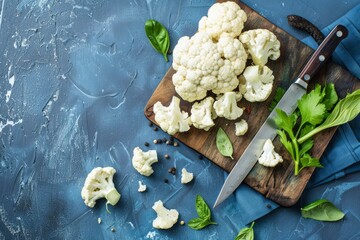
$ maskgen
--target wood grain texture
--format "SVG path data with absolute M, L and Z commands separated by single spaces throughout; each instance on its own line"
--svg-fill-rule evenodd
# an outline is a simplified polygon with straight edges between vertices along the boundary
M 251 111 L 244 111 L 242 118 L 246 120 L 249 124 L 249 129 L 245 136 L 239 137 L 235 136 L 235 122 L 221 118 L 215 120 L 216 125 L 207 132 L 193 127 L 188 132 L 174 135 L 180 141 L 202 154 L 210 160 L 225 170 L 230 172 L 233 167 L 242 154 L 249 143 L 265 120 L 270 113 L 268 109 L 274 95 L 276 87 L 282 87 L 287 89 L 300 72 L 302 66 L 307 60 L 313 52 L 313 50 L 271 23 L 244 4 L 236 1 L 248 15 L 248 20 L 245 25 L 245 30 L 250 29 L 263 28 L 268 29 L 276 35 L 281 43 L 281 57 L 275 61 L 269 61 L 267 66 L 273 70 L 275 78 L 273 94 L 264 103 L 252 103 L 242 100 L 238 103 L 240 107 L 244 107 Z M 283 206 L 291 206 L 297 202 L 303 191 L 314 170 L 313 168 L 309 168 L 302 171 L 298 176 L 294 176 L 293 172 L 294 166 L 292 161 L 287 152 L 282 147 L 277 137 L 274 141 L 275 148 L 284 158 L 284 163 L 280 164 L 274 168 L 267 168 L 260 165 L 256 164 L 245 180 L 247 184 L 267 197 Z M 340 97 L 344 97 L 349 92 L 360 87 L 360 81 L 353 76 L 343 68 L 329 61 L 316 75 L 309 87 L 311 89 L 315 83 L 333 82 Z M 144 111 L 147 118 L 156 124 L 153 112 L 153 106 L 158 100 L 164 105 L 168 105 L 174 95 L 178 96 L 175 91 L 172 81 L 172 76 L 175 72 L 174 69 L 170 68 L 152 95 L 147 104 Z M 216 147 L 215 140 L 216 133 L 219 127 L 222 127 L 228 135 L 232 142 L 234 147 L 234 160 L 222 156 L 218 151 Z M 336 129 L 332 128 L 319 134 L 315 137 L 315 143 L 312 153 L 314 157 L 320 157 L 331 139 Z M 191 104 L 181 100 L 181 108 L 186 111 L 190 112 Z

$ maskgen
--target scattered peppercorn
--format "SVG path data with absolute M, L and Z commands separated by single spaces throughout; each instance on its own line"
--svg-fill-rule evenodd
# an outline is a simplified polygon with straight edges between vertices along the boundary
M 158 128 L 156 127 L 153 128 L 154 131 L 158 131 Z
M 153 125 L 153 123 L 151 122 L 149 122 L 149 127 L 152 127 Z
M 169 180 L 168 179 L 164 179 L 165 184 L 166 183 L 169 183 Z
M 169 154 L 166 154 L 163 156 L 167 159 L 169 159 L 170 158 Z
M 148 142 L 144 142 L 144 144 L 147 148 L 150 144 Z
M 186 223 L 184 221 L 180 221 L 180 225 L 184 225 Z
M 174 175 L 176 174 L 176 168 L 175 167 L 171 167 L 168 171 L 170 173 Z
M 164 143 L 168 140 L 164 137 L 163 140 Z
M 157 144 L 158 142 L 158 140 L 156 139 L 152 141 L 154 142 L 152 143 Z
M 158 139 L 157 141 L 160 145 L 162 143 L 162 139 Z
M 172 145 L 174 143 L 170 140 L 169 140 L 167 141 L 166 142 L 167 145 Z
M 176 147 L 180 145 L 179 144 L 178 142 L 174 142 L 173 145 L 174 146 Z
M 116 230 L 113 226 L 111 229 L 112 232 L 115 232 Z
M 265 206 L 269 209 L 273 208 L 272 207 L 270 204 L 268 204 Z
M 174 137 L 172 136 L 169 137 L 170 141 L 174 141 Z
M 202 157 L 204 156 L 200 155 L 197 157 L 201 160 L 204 158 Z

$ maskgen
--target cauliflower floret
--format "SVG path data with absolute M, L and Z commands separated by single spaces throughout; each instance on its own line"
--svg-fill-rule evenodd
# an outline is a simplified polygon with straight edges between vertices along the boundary
M 240 73 L 244 70 L 247 57 L 246 51 L 239 40 L 225 36 L 219 39 L 219 42 L 215 42 L 211 39 L 210 35 L 204 32 L 199 32 L 190 38 L 187 36 L 180 38 L 173 52 L 173 67 L 177 72 L 173 75 L 172 80 L 176 91 L 182 99 L 191 102 L 205 98 L 208 91 L 212 91 L 216 94 L 224 93 L 233 90 L 238 86 L 239 82 L 237 78 Z
M 226 92 L 223 96 L 216 101 L 214 103 L 214 107 L 216 114 L 220 117 L 225 117 L 225 118 L 230 120 L 234 120 L 240 117 L 243 113 L 243 109 L 239 108 L 237 105 L 236 97 L 236 93 L 234 92 Z
M 240 91 L 244 94 L 244 98 L 250 102 L 259 102 L 264 101 L 268 98 L 271 93 L 273 85 L 274 76 L 272 75 L 273 71 L 266 66 L 264 66 L 261 70 L 260 66 L 254 65 L 256 66 L 248 66 L 243 73 L 242 77 L 245 83 L 240 82 Z
M 228 1 L 223 3 L 216 3 L 209 8 L 208 12 L 208 16 L 203 16 L 199 22 L 199 27 L 198 32 L 206 32 L 210 34 L 212 38 L 217 40 L 223 35 L 228 35 L 233 38 L 235 38 L 239 36 L 244 26 L 244 24 L 247 20 L 247 16 L 245 12 L 241 9 L 239 5 L 232 1 Z
M 147 188 L 147 186 L 140 181 L 138 181 L 139 185 L 138 190 L 138 192 L 145 192 Z
M 179 214 L 177 210 L 173 209 L 166 209 L 163 205 L 162 201 L 160 200 L 156 202 L 155 202 L 152 208 L 157 214 L 157 218 L 153 220 L 153 227 L 159 229 L 168 229 L 170 228 L 177 222 Z
M 102 168 L 98 167 L 92 170 L 88 175 L 86 179 L 83 187 L 81 193 L 82 198 L 83 198 L 86 205 L 92 209 L 95 205 L 97 200 L 101 198 L 107 198 L 106 209 L 108 204 L 115 205 L 119 200 L 121 196 L 115 188 L 113 181 L 113 176 L 116 172 L 115 168 L 110 167 L 106 167 Z
M 213 108 L 214 99 L 212 97 L 208 97 L 206 98 L 200 102 L 196 102 L 192 105 L 191 112 L 191 121 L 194 127 L 208 131 L 211 127 L 215 125 L 214 121 L 213 121 L 217 116 Z
M 180 99 L 175 96 L 173 96 L 172 100 L 169 106 L 165 108 L 160 102 L 154 103 L 153 109 L 155 116 L 155 121 L 160 125 L 161 129 L 168 133 L 172 135 L 178 132 L 185 132 L 190 129 L 191 121 L 189 117 L 187 112 L 181 111 L 180 106 Z
M 193 173 L 188 172 L 185 168 L 182 168 L 181 182 L 182 184 L 186 184 L 192 181 L 193 179 Z
M 146 152 L 143 152 L 139 147 L 135 147 L 133 151 L 132 165 L 140 174 L 145 176 L 149 176 L 154 172 L 151 166 L 154 163 L 158 162 L 157 154 L 156 150 L 150 150 Z
M 270 31 L 266 29 L 253 29 L 255 30 L 250 30 L 242 33 L 239 38 L 244 45 L 248 53 L 250 54 L 253 61 L 256 65 L 263 66 L 267 63 L 268 59 L 275 60 L 280 57 L 280 43 L 275 34 Z
M 241 121 L 235 123 L 235 134 L 236 136 L 240 136 L 244 135 L 247 132 L 248 128 L 248 123 L 243 119 L 239 120 Z
M 263 153 L 262 154 L 258 160 L 259 164 L 260 164 L 267 167 L 273 167 L 277 165 L 279 163 L 283 162 L 283 160 L 281 156 L 276 152 L 274 151 L 274 147 L 272 141 L 269 139 L 268 138 L 265 142 L 263 149 Z

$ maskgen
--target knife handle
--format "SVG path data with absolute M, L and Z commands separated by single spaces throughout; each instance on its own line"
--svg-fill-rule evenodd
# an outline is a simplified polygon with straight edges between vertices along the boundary
M 310 58 L 298 77 L 304 81 L 309 82 L 315 75 L 321 66 L 323 66 L 325 62 L 329 59 L 331 55 L 334 51 L 339 43 L 348 35 L 348 30 L 342 25 L 336 25 L 332 30 L 326 37 L 317 49 Z

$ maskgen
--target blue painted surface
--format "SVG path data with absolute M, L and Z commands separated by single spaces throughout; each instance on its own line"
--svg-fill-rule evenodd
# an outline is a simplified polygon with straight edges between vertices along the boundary
M 192 35 L 196 30 L 198 20 L 205 14 L 213 1 L 205 0 L 162 1 L 150 0 L 115 1 L 95 0 L 74 1 L 34 0 L 11 1 L 2 0 L 0 14 L 0 74 L 1 80 L 0 95 L 0 239 L 219 239 L 232 239 L 243 226 L 254 216 L 261 216 L 277 206 L 244 187 L 213 212 L 213 217 L 219 224 L 200 231 L 194 231 L 185 226 L 176 225 L 172 230 L 164 231 L 151 228 L 155 213 L 150 207 L 160 198 L 168 208 L 176 208 L 180 213 L 180 219 L 186 222 L 196 216 L 194 200 L 197 194 L 201 194 L 211 206 L 227 174 L 206 159 L 198 160 L 198 154 L 183 145 L 176 147 L 151 144 L 150 149 L 157 149 L 160 159 L 154 166 L 155 174 L 148 178 L 139 175 L 131 166 L 132 149 L 137 146 L 145 149 L 143 142 L 168 136 L 160 131 L 154 132 L 143 115 L 144 106 L 170 65 L 164 62 L 163 57 L 152 49 L 143 30 L 144 22 L 151 17 L 161 22 L 169 29 L 172 47 L 182 35 Z M 359 239 L 358 231 L 360 210 L 354 198 L 360 198 L 359 174 L 356 173 L 305 192 L 298 205 L 291 208 L 279 208 L 256 222 L 255 231 L 259 239 Z M 301 39 L 305 36 L 287 26 L 285 15 L 294 13 L 306 17 L 322 28 L 326 26 L 357 4 L 360 0 L 326 1 L 285 1 L 273 0 L 265 1 L 243 1 L 285 30 Z M 80 192 L 87 173 L 96 166 L 112 166 L 116 169 L 115 184 L 122 195 L 119 204 L 111 209 L 111 215 L 105 211 L 105 201 L 99 201 L 94 209 L 87 208 L 81 199 Z M 338 223 L 321 223 L 300 218 L 299 207 L 320 197 L 327 197 L 347 213 L 345 220 Z M 195 181 L 189 185 L 180 184 L 180 173 L 175 176 L 168 173 L 168 168 L 174 166 L 179 170 L 184 166 L 195 174 Z M 137 192 L 138 180 L 142 180 L 148 187 L 148 191 L 144 193 Z M 247 207 L 249 197 L 256 206 Z M 170 155 L 170 160 L 162 157 L 166 153 Z M 98 216 L 102 219 L 102 224 L 97 223 Z M 170 181 L 164 184 L 165 177 Z M 111 232 L 113 226 L 117 231 Z

